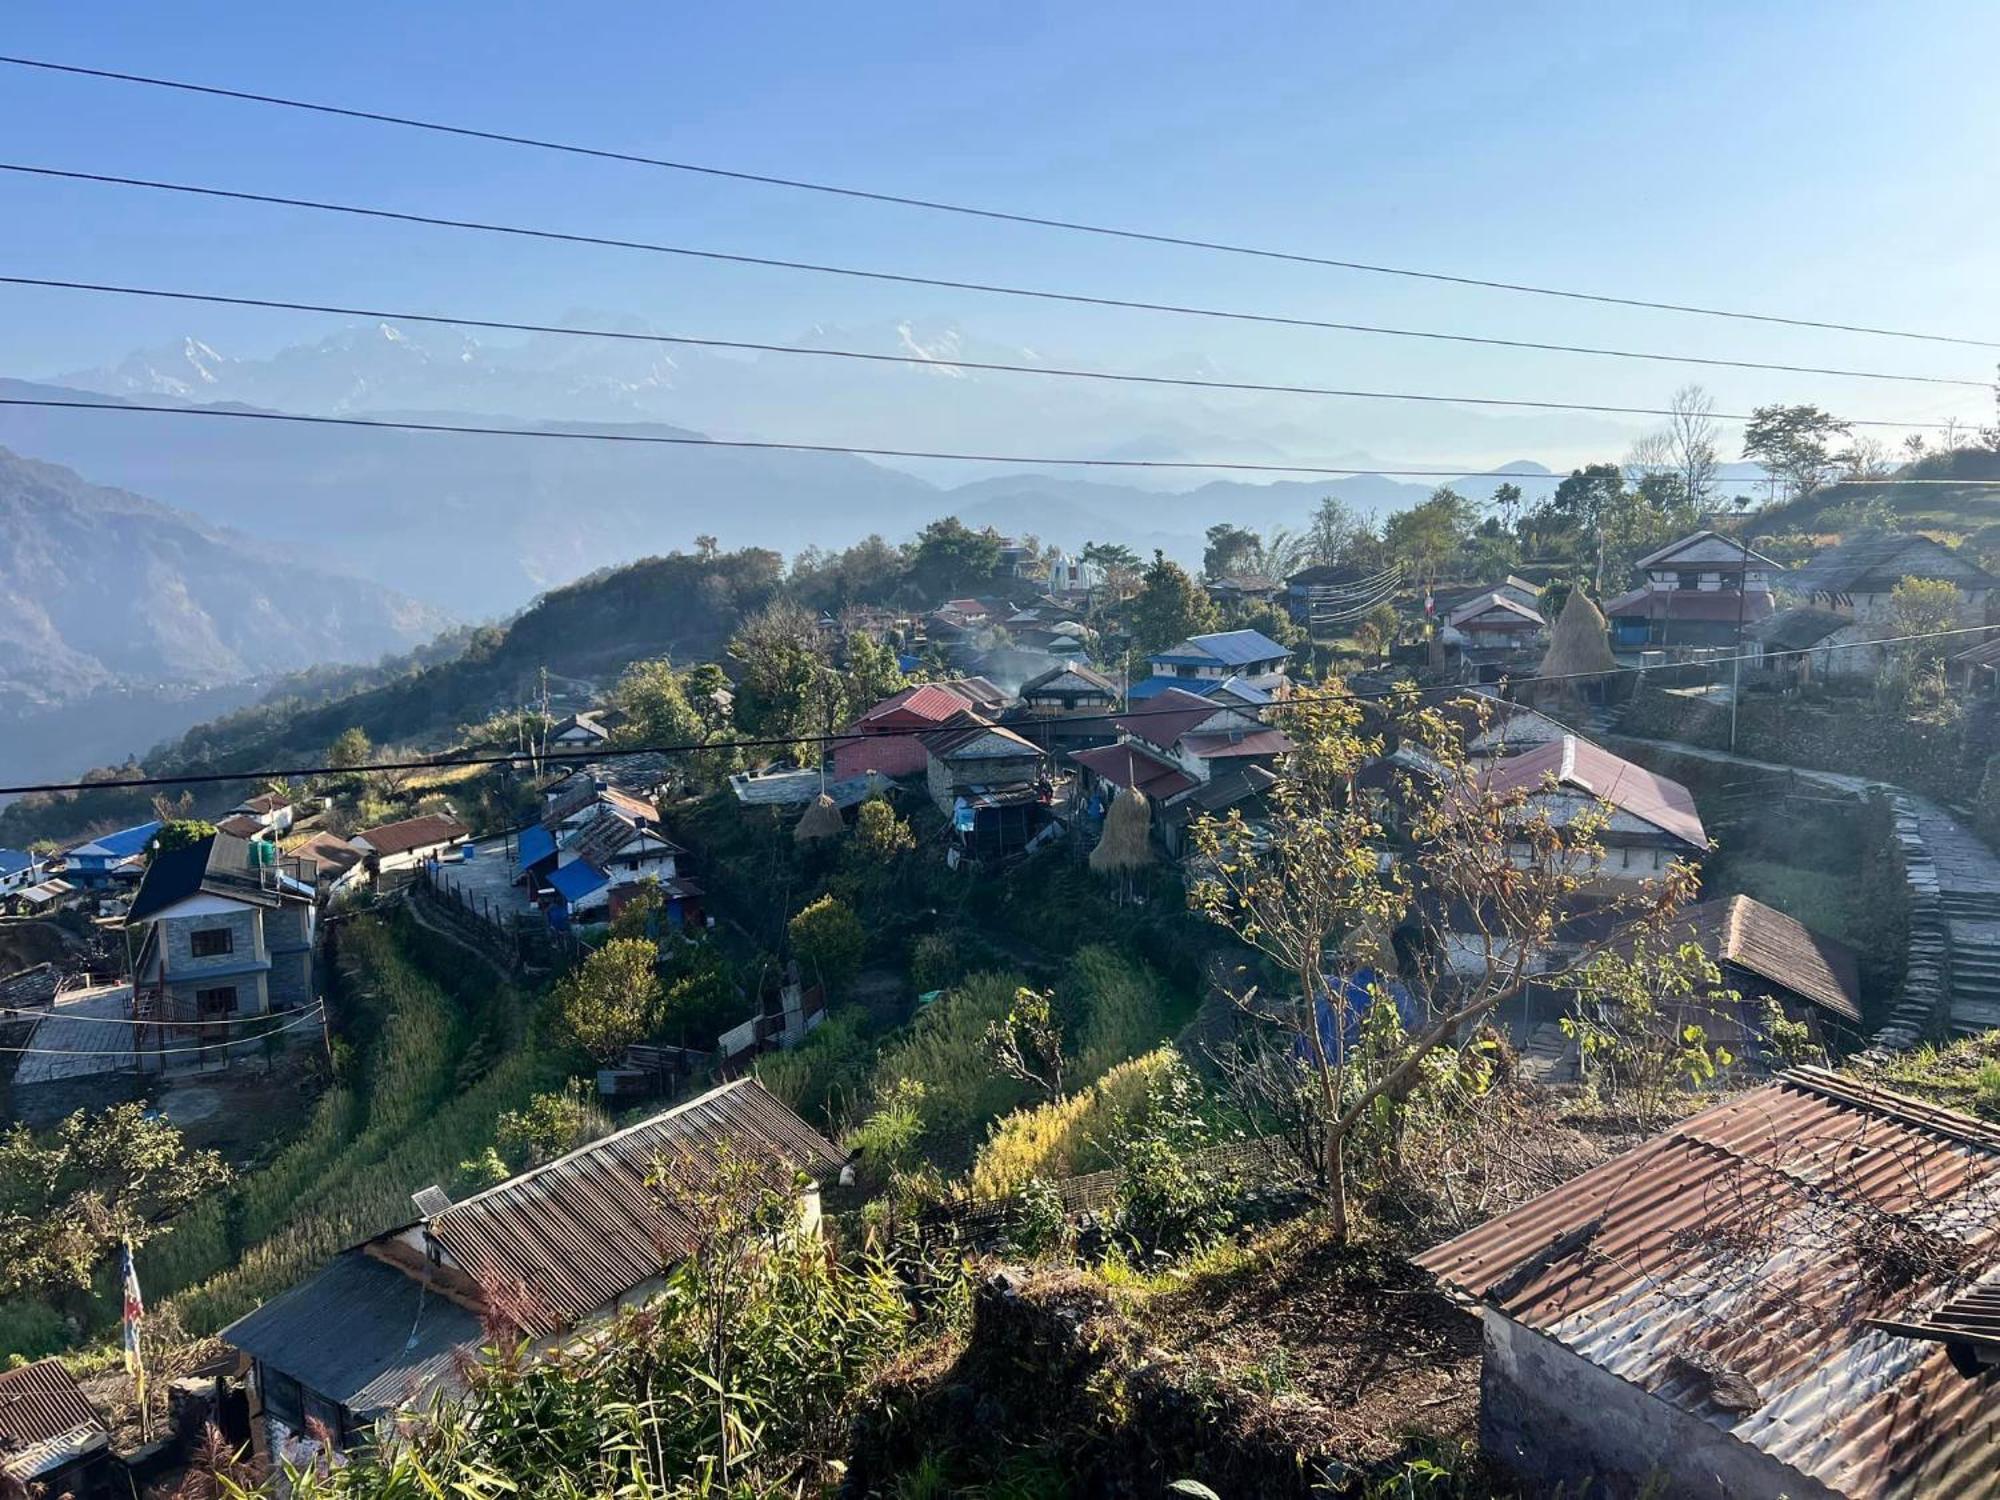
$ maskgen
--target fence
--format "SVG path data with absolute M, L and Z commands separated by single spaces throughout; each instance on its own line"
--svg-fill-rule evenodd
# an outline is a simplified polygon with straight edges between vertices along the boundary
M 511 912 L 495 904 L 490 896 L 469 890 L 441 866 L 427 862 L 411 875 L 403 888 L 415 890 L 428 900 L 432 909 L 447 920 L 460 937 L 515 972 L 531 968 L 563 968 L 580 961 L 587 949 L 573 933 L 556 931 L 539 913 Z

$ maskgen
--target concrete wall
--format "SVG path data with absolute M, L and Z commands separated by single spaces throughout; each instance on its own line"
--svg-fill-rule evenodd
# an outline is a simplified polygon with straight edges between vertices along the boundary
M 267 958 L 259 909 L 234 904 L 232 909 L 185 915 L 171 915 L 161 918 L 161 941 L 166 960 L 166 973 L 172 980 L 193 980 L 213 970 L 225 973 Z M 225 929 L 233 937 L 230 952 L 197 958 L 192 949 L 194 933 Z
M 1649 1492 L 1694 1500 L 1785 1496 L 1789 1500 L 1836 1500 L 1836 1493 L 1709 1422 L 1689 1414 L 1576 1355 L 1559 1344 L 1489 1310 L 1483 1314 L 1485 1337 L 1479 1443 L 1490 1457 L 1529 1480 L 1575 1492 L 1587 1482 L 1588 1494 L 1601 1500 L 1631 1500 Z

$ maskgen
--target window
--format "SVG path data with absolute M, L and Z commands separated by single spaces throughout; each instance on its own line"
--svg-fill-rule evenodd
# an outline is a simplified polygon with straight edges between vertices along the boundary
M 256 1368 L 265 1413 L 276 1419 L 295 1432 L 303 1431 L 302 1390 L 297 1380 L 259 1361 Z
M 237 1010 L 237 989 L 233 986 L 198 989 L 195 994 L 198 1011 L 203 1018 L 232 1016 Z
M 197 958 L 227 955 L 233 952 L 233 931 L 227 928 L 198 929 L 191 935 L 191 954 Z

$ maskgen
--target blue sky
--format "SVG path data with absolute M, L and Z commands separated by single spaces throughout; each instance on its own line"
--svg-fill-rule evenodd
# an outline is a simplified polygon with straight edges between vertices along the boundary
M 2000 333 L 2000 279 L 1992 276 L 2000 122 L 1990 87 L 2000 8 L 1990 5 L 1142 5 L 610 7 L 445 3 L 329 7 L 14 3 L 5 50 L 901 192 L 1491 277 L 1979 336 Z M 1611 309 L 1093 239 L 518 150 L 103 83 L 0 70 L 0 158 L 961 277 L 1500 335 L 1984 378 L 1986 352 Z M 1978 392 L 1654 366 L 1096 311 L 401 227 L 0 175 L 0 265 L 4 270 L 531 319 L 592 309 L 699 334 L 784 339 L 811 325 L 868 326 L 907 317 L 955 321 L 977 338 L 1122 369 L 1197 355 L 1240 377 L 1656 404 L 1682 379 L 1703 379 L 1724 407 L 1810 399 L 1857 417 L 1988 416 Z M 231 354 L 259 354 L 330 331 L 332 322 L 0 289 L 0 373 L 45 376 L 193 332 Z M 1470 430 L 1446 409 L 1415 460 L 1517 456 L 1458 449 Z M 1325 454 L 1374 451 L 1364 414 L 1343 409 L 1325 433 Z M 1530 455 L 1558 465 L 1592 456 L 1582 435 Z M 858 440 L 920 442 L 888 413 Z

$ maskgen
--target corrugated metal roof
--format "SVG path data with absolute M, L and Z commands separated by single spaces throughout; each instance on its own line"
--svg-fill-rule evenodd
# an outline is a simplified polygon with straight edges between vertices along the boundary
M 51 1358 L 0 1372 L 0 1469 L 23 1483 L 108 1441 L 108 1429 L 58 1359 Z
M 1978 564 L 1970 550 L 1951 550 L 1931 538 L 1915 533 L 1876 532 L 1860 534 L 1813 558 L 1785 580 L 1788 587 L 1802 593 L 1834 594 L 1881 593 L 1891 591 L 1904 576 L 1949 580 L 1963 589 L 1992 588 L 1997 581 Z
M 1552 776 L 1558 785 L 1574 788 L 1647 823 L 1697 849 L 1706 849 L 1709 843 L 1692 795 L 1684 785 L 1628 761 L 1578 736 L 1565 735 L 1498 763 L 1486 774 L 1487 787 L 1496 793 L 1526 792 L 1532 796 Z
M 1198 785 L 1191 776 L 1128 742 L 1071 752 L 1070 760 L 1087 768 L 1115 786 L 1134 789 L 1155 800 L 1168 800 Z
M 364 1418 L 408 1404 L 453 1379 L 459 1350 L 476 1351 L 482 1341 L 482 1324 L 474 1314 L 410 1274 L 357 1248 L 339 1255 L 316 1275 L 275 1297 L 223 1330 L 222 1341 L 290 1376 L 317 1393 Z
M 838 1170 L 846 1157 L 750 1078 L 731 1083 L 483 1192 L 429 1221 L 429 1232 L 453 1263 L 483 1285 L 525 1289 L 527 1307 L 522 1314 L 546 1333 L 560 1331 L 651 1279 L 696 1244 L 697 1231 L 686 1209 L 647 1184 L 657 1167 L 681 1171 L 684 1157 L 710 1159 L 725 1141 L 741 1155 L 777 1159 L 806 1172 Z
M 549 876 L 549 884 L 566 902 L 574 903 L 606 885 L 610 879 L 604 871 L 586 861 L 578 859 L 558 867 Z
M 2000 1230 L 2000 1128 L 1822 1070 L 1804 1069 L 1694 1116 L 1636 1149 L 1418 1258 L 1443 1282 L 1842 1494 L 1881 1500 L 2000 1496 L 2000 1370 L 1961 1375 L 1944 1346 L 1892 1333 L 1870 1322 L 1951 1301 L 1964 1280 L 1993 1267 Z M 1756 1391 L 1754 1408 L 1722 1410 L 1692 1370 L 1701 1365 L 1738 1376 Z
M 378 855 L 393 855 L 455 842 L 468 836 L 471 828 L 453 818 L 432 814 L 399 821 L 364 830 L 355 837 L 363 841 Z

